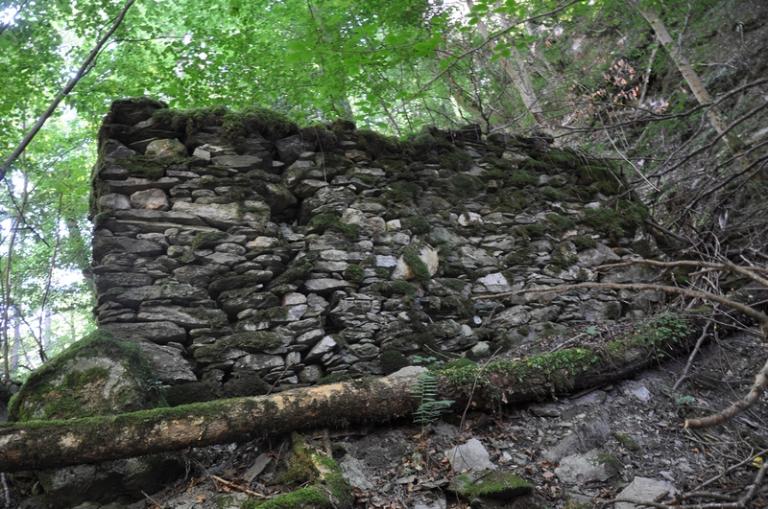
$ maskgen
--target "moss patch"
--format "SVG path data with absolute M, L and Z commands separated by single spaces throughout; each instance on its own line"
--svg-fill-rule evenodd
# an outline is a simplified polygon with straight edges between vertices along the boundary
M 351 489 L 342 476 L 341 470 L 336 462 L 326 455 L 311 450 L 301 436 L 294 432 L 292 442 L 292 452 L 287 470 L 279 476 L 279 482 L 294 484 L 314 483 L 264 501 L 258 500 L 250 500 L 243 503 L 240 509 L 344 509 L 352 506 L 353 500 Z
M 343 274 L 345 280 L 354 283 L 358 284 L 362 282 L 365 276 L 363 268 L 359 265 L 355 264 L 351 264 L 345 270 Z
M 613 241 L 615 241 L 622 237 L 630 235 L 637 227 L 641 226 L 648 216 L 648 211 L 643 205 L 637 202 L 626 200 L 618 200 L 615 205 L 592 209 L 585 210 L 582 222 L 607 236 Z
M 411 270 L 417 280 L 424 281 L 428 281 L 431 277 L 428 267 L 419 257 L 420 247 L 412 245 L 405 248 L 402 255 L 405 262 Z
M 98 330 L 71 346 L 59 355 L 31 374 L 25 383 L 9 403 L 9 421 L 27 421 L 31 419 L 49 419 L 81 417 L 108 414 L 118 411 L 129 411 L 165 403 L 157 391 L 152 391 L 153 381 L 151 370 L 147 361 L 136 343 L 117 339 L 107 332 Z M 135 385 L 126 384 L 125 389 L 110 395 L 110 400 L 101 397 L 101 391 L 111 375 L 106 367 L 97 365 L 84 369 L 77 369 L 84 358 L 108 358 L 118 364 L 135 379 Z
M 489 471 L 474 479 L 469 474 L 463 474 L 456 477 L 451 484 L 451 489 L 463 497 L 470 500 L 476 498 L 488 498 L 500 500 L 510 500 L 521 496 L 530 495 L 533 491 L 533 485 L 529 482 L 517 475 L 509 472 L 497 471 Z
M 356 239 L 359 233 L 359 226 L 355 224 L 347 224 L 342 222 L 339 215 L 330 212 L 328 213 L 322 213 L 315 216 L 309 221 L 309 226 L 319 233 L 323 233 L 328 230 L 337 231 L 350 239 Z

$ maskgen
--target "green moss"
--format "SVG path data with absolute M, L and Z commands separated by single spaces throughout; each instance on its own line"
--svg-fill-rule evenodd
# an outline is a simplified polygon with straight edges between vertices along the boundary
M 545 161 L 562 169 L 572 169 L 577 167 L 584 162 L 584 158 L 577 153 L 571 150 L 565 149 L 550 148 L 541 158 Z
M 570 252 L 562 243 L 553 249 L 550 264 L 553 267 L 558 270 L 564 270 L 570 267 L 578 261 L 578 257 L 570 253 Z
M 294 433 L 292 436 L 292 447 L 291 454 L 287 461 L 287 468 L 278 476 L 277 480 L 279 483 L 294 484 L 301 484 L 314 481 L 318 478 L 318 473 L 315 468 L 312 460 L 311 453 L 308 448 L 306 442 L 301 435 Z
M 302 488 L 275 497 L 269 500 L 263 502 L 256 500 L 250 500 L 246 501 L 241 505 L 241 509 L 328 509 L 334 509 L 335 507 L 329 499 L 328 495 L 318 486 L 311 486 Z
M 493 381 L 496 376 L 516 378 L 519 382 L 536 380 L 543 395 L 556 386 L 561 390 L 568 388 L 573 378 L 587 371 L 593 366 L 600 362 L 600 356 L 592 350 L 584 348 L 571 348 L 558 351 L 534 355 L 520 360 L 513 360 L 503 359 L 491 362 L 482 367 L 470 366 L 447 367 L 439 369 L 437 373 L 449 386 L 469 390 L 473 387 L 489 392 L 489 397 L 500 397 Z
M 523 169 L 519 169 L 521 170 L 516 170 L 508 174 L 506 182 L 509 185 L 517 187 L 534 186 L 538 183 L 538 177 L 535 175 Z
M 119 164 L 127 170 L 130 176 L 144 178 L 152 180 L 156 180 L 165 176 L 166 170 L 170 165 L 174 164 L 185 163 L 186 159 L 182 158 L 166 159 L 158 159 L 151 156 L 139 155 L 136 155 L 120 160 Z
M 282 285 L 305 279 L 308 274 L 313 270 L 313 262 L 308 258 L 302 258 L 293 262 L 283 273 L 278 276 L 270 283 L 269 287 L 272 288 Z
M 225 136 L 231 140 L 237 140 L 246 137 L 251 134 L 258 134 L 273 141 L 290 136 L 299 132 L 298 126 L 282 114 L 263 108 L 254 107 L 237 112 L 229 112 L 224 115 L 222 125 Z
M 587 185 L 593 190 L 610 196 L 619 193 L 623 186 L 619 178 L 610 166 L 596 162 L 589 163 L 578 166 L 577 176 L 578 182 L 583 185 Z
M 557 170 L 556 165 L 546 161 L 538 159 L 530 158 L 521 163 L 520 168 L 526 171 L 539 172 L 546 173 L 551 172 Z
M 560 189 L 555 188 L 551 186 L 544 186 L 539 191 L 547 200 L 552 201 L 564 202 L 565 201 L 574 201 L 575 199 L 572 195 Z
M 355 224 L 347 224 L 342 222 L 339 215 L 335 213 L 330 212 L 326 213 L 322 213 L 315 216 L 309 221 L 309 226 L 319 233 L 322 233 L 328 230 L 333 230 L 343 234 L 346 237 L 350 239 L 356 239 L 359 233 L 359 226 Z
M 525 238 L 530 239 L 540 238 L 546 234 L 548 229 L 547 225 L 539 223 L 534 223 L 526 225 L 516 227 L 514 231 L 515 231 Z
M 191 136 L 202 128 L 208 126 L 214 126 L 221 125 L 224 117 L 228 112 L 228 109 L 224 107 L 208 107 L 196 109 L 182 110 L 163 109 L 157 110 L 153 113 L 152 117 L 158 127 L 175 131 L 180 135 Z
M 551 226 L 550 230 L 554 233 L 561 233 L 570 229 L 574 228 L 575 222 L 571 219 L 565 216 L 555 213 L 550 213 L 545 216 L 547 221 Z
M 462 150 L 457 149 L 440 155 L 439 160 L 440 165 L 445 168 L 457 172 L 467 171 L 473 167 L 474 161 L 472 157 Z
M 458 173 L 450 177 L 451 191 L 456 196 L 462 196 L 471 197 L 476 195 L 485 189 L 485 185 L 482 180 L 475 176 L 463 173 Z
M 94 368 L 77 372 L 75 366 L 69 366 L 78 358 L 92 355 L 107 357 L 121 363 L 127 371 L 133 374 L 140 385 L 137 390 L 147 390 L 146 405 L 156 405 L 164 403 L 160 395 L 149 391 L 154 382 L 151 368 L 137 345 L 133 342 L 117 339 L 105 331 L 97 330 L 74 344 L 32 373 L 19 391 L 9 403 L 9 421 L 26 421 L 39 418 L 45 419 L 68 418 L 109 413 L 119 410 L 136 410 L 130 407 L 116 408 L 110 406 L 105 408 L 95 407 L 85 410 L 87 401 L 79 401 L 84 396 L 74 389 L 83 389 L 104 379 L 108 374 L 105 368 Z M 30 413 L 34 407 L 42 407 L 43 415 L 38 417 Z M 121 403 L 121 401 L 105 402 L 104 405 Z M 57 382 L 58 374 L 68 372 Z M 118 400 L 126 395 L 116 394 Z
M 517 189 L 513 187 L 509 187 L 494 195 L 493 196 L 491 204 L 495 211 L 511 213 L 517 213 L 524 210 L 536 200 L 536 194 L 525 190 Z
M 392 281 L 389 286 L 392 294 L 396 294 L 410 296 L 414 296 L 417 292 L 417 287 L 410 283 L 406 281 L 400 280 Z
M 482 498 L 488 498 L 504 500 L 509 500 L 518 497 L 531 494 L 533 491 L 533 485 L 517 475 L 510 472 L 496 471 L 490 471 L 475 479 L 466 474 L 463 474 L 456 477 L 452 484 L 452 489 L 467 499 Z
M 628 450 L 634 452 L 642 450 L 640 446 L 629 434 L 621 432 L 614 432 L 613 435 L 620 444 Z
M 373 159 L 376 159 L 390 155 L 397 155 L 401 154 L 403 147 L 401 143 L 395 138 L 385 136 L 374 131 L 365 129 L 361 129 L 356 131 L 358 144 L 361 149 L 370 154 Z
M 417 280 L 424 281 L 428 281 L 431 277 L 428 267 L 421 259 L 419 255 L 420 250 L 418 246 L 412 245 L 405 248 L 402 255 L 405 262 L 411 270 Z
M 227 237 L 226 232 L 214 232 L 198 232 L 191 241 L 190 246 L 195 250 L 215 247 L 220 241 Z
M 395 372 L 404 367 L 409 365 L 408 359 L 406 357 L 402 352 L 392 349 L 386 349 L 381 351 L 380 360 L 384 374 L 389 374 Z
M 407 203 L 413 201 L 421 194 L 422 190 L 420 186 L 414 182 L 404 181 L 398 181 L 391 184 L 385 192 L 385 198 L 389 201 L 393 201 L 399 203 Z
M 641 204 L 637 202 L 626 200 L 618 200 L 614 206 L 608 206 L 595 209 L 586 209 L 584 215 L 582 222 L 607 236 L 613 241 L 615 241 L 622 237 L 630 235 L 635 229 L 643 224 L 648 215 L 647 209 Z
M 411 216 L 413 217 L 404 218 L 402 221 L 403 226 L 408 229 L 414 234 L 419 235 L 428 234 L 431 230 L 431 224 L 422 216 Z
M 566 240 L 572 242 L 578 251 L 595 248 L 597 245 L 597 241 L 593 238 L 587 235 L 579 235 L 570 237 Z
M 350 486 L 346 482 L 338 465 L 333 459 L 323 454 L 310 451 L 302 436 L 294 433 L 293 438 L 292 452 L 288 469 L 280 476 L 279 481 L 294 484 L 303 484 L 309 482 L 313 484 L 272 498 L 266 501 L 253 500 L 247 501 L 240 507 L 244 509 L 307 509 L 312 508 L 345 509 L 351 507 L 354 501 Z
M 365 276 L 364 270 L 360 265 L 354 264 L 350 264 L 345 270 L 343 274 L 345 280 L 358 284 L 362 282 Z

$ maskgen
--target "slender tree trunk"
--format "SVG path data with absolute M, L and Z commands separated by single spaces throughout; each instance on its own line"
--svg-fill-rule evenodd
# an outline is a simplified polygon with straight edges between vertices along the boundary
M 515 87 L 526 109 L 530 114 L 538 126 L 544 129 L 549 130 L 548 122 L 543 113 L 542 106 L 532 85 L 530 77 L 525 67 L 522 56 L 512 42 L 509 46 L 511 54 L 511 58 L 502 57 L 499 59 L 502 69 L 507 77 L 509 78 Z M 487 25 L 482 20 L 477 23 L 478 30 L 484 39 L 489 39 L 490 35 Z M 466 0 L 467 5 L 471 10 L 474 5 L 474 0 Z
M 11 373 L 15 372 L 18 368 L 21 354 L 21 321 L 18 308 L 14 306 L 13 323 L 13 342 L 10 361 L 10 369 Z
M 707 107 L 706 112 L 708 120 L 719 136 L 723 137 L 729 149 L 734 153 L 738 152 L 741 143 L 735 135 L 727 132 L 727 123 L 724 117 L 713 101 L 703 82 L 686 57 L 672 38 L 663 21 L 655 11 L 641 7 L 638 0 L 625 0 L 636 9 L 652 28 L 658 41 L 664 48 L 684 79 L 694 96 L 700 104 Z

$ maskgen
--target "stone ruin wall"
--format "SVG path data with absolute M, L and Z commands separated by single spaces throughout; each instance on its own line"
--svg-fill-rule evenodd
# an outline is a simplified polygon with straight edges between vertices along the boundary
M 221 110 L 175 112 L 154 101 L 145 99 L 114 102 L 100 133 L 100 154 L 93 181 L 93 270 L 99 325 L 120 338 L 151 341 L 168 368 L 159 378 L 169 386 L 169 403 L 263 393 L 360 373 L 381 375 L 411 362 L 467 356 L 479 359 L 563 330 L 567 326 L 645 314 L 661 296 L 651 293 L 628 295 L 610 291 L 589 291 L 529 299 L 521 295 L 493 297 L 495 293 L 581 281 L 638 281 L 649 277 L 640 267 L 597 273 L 595 266 L 654 250 L 653 239 L 642 229 L 642 209 L 629 199 L 620 179 L 604 163 L 548 146 L 547 140 L 495 135 L 486 140 L 472 127 L 450 132 L 427 130 L 408 143 L 398 143 L 344 122 L 301 129 L 268 111 L 234 114 Z

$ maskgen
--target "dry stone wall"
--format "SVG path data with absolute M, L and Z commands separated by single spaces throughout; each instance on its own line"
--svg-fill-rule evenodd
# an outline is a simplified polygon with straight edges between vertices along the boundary
M 547 140 L 493 134 L 487 140 L 472 126 L 456 131 L 427 130 L 405 144 L 340 121 L 326 126 L 300 128 L 276 114 L 259 110 L 235 114 L 222 109 L 176 112 L 149 98 L 115 102 L 101 129 L 99 159 L 93 179 L 93 268 L 98 324 L 120 338 L 155 342 L 168 367 L 162 378 L 170 403 L 265 392 L 361 373 L 384 374 L 409 363 L 466 356 L 481 358 L 575 325 L 644 314 L 661 298 L 657 294 L 627 295 L 609 291 L 527 298 L 522 295 L 497 297 L 493 294 L 578 281 L 639 281 L 650 275 L 638 268 L 597 272 L 597 265 L 655 251 L 654 242 L 641 226 L 645 214 L 607 163 L 551 147 Z

